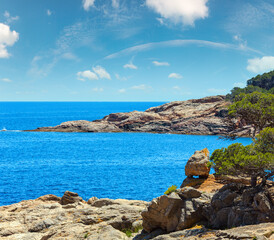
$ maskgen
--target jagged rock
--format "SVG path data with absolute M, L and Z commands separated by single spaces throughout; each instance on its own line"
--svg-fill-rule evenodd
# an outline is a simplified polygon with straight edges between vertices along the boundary
M 223 121 L 223 120 L 227 113 L 226 107 L 231 103 L 225 101 L 225 96 L 213 96 L 200 99 L 194 99 L 186 101 L 179 101 L 167 103 L 157 107 L 150 108 L 143 112 L 136 111 L 125 113 L 112 113 L 99 120 L 91 121 L 93 122 L 82 120 L 65 122 L 55 127 L 43 127 L 28 131 L 57 132 L 129 132 L 147 132 L 170 133 L 205 135 L 223 135 L 231 131 L 227 123 Z M 251 127 L 242 125 L 232 133 L 234 133 L 239 136 L 245 135 L 250 131 Z
M 158 228 L 160 228 L 167 232 L 176 231 L 188 228 L 192 226 L 200 221 L 205 219 L 202 213 L 202 210 L 204 206 L 209 204 L 211 199 L 211 195 L 205 194 L 191 187 L 187 187 L 182 189 L 177 190 L 177 193 L 174 192 L 169 195 L 164 195 L 153 200 L 146 210 L 142 212 L 143 222 L 143 227 L 145 231 L 150 232 Z
M 195 152 L 190 158 L 187 163 L 185 167 L 185 175 L 189 177 L 197 176 L 204 177 L 208 177 L 210 170 L 209 166 L 208 168 L 209 160 L 209 152 L 207 148 L 204 149 L 200 151 L 195 151 Z
M 252 188 L 248 186 L 233 183 L 226 185 L 217 192 L 213 197 L 211 201 L 210 205 L 203 208 L 203 215 L 207 218 L 210 225 L 214 228 L 225 228 L 238 227 L 236 226 L 255 224 L 274 221 L 274 206 L 269 198 L 267 197 L 268 193 L 267 189 L 256 188 Z
M 183 202 L 179 195 L 173 192 L 169 195 L 164 195 L 152 200 L 150 204 L 145 211 L 142 212 L 143 222 L 143 227 L 145 231 L 150 232 L 158 228 L 160 228 L 168 232 L 174 231 L 176 228 L 179 222 L 182 206 L 183 208 Z
M 183 187 L 185 188 L 180 188 L 177 192 L 180 197 L 184 199 L 185 197 L 185 199 L 194 198 L 199 198 L 202 194 L 202 192 L 192 187 Z
M 66 191 L 62 197 L 61 200 L 61 204 L 64 205 L 71 204 L 79 202 L 83 201 L 82 200 L 82 198 L 78 196 L 78 194 L 73 192 L 67 191 Z

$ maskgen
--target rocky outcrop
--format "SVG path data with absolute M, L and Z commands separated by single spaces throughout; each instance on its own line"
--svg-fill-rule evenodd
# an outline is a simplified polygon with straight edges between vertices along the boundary
M 73 239 L 106 240 L 110 239 L 117 240 L 143 240 L 147 239 L 162 240 L 187 239 L 189 240 L 206 239 L 274 239 L 274 222 L 263 223 L 223 230 L 217 229 L 213 230 L 205 227 L 218 221 L 225 223 L 221 226 L 226 226 L 227 219 L 238 219 L 243 215 L 244 224 L 252 224 L 247 219 L 254 219 L 253 211 L 258 212 L 257 222 L 261 222 L 262 218 L 270 222 L 273 211 L 273 185 L 264 190 L 252 191 L 246 186 L 239 187 L 234 184 L 222 188 L 214 195 L 210 188 L 200 188 L 184 187 L 169 195 L 165 195 L 155 199 L 149 204 L 143 201 L 117 199 L 113 200 L 105 198 L 101 199 L 94 197 L 90 198 L 88 203 L 82 200 L 76 193 L 66 192 L 62 198 L 52 195 L 46 195 L 34 200 L 25 201 L 7 206 L 0 207 L 0 239 L 9 240 L 55 240 Z M 228 217 L 227 208 L 235 215 Z M 70 199 L 68 203 L 60 204 L 65 199 Z M 145 229 L 142 231 L 142 222 Z M 210 185 L 214 185 L 212 179 Z M 205 191 L 210 189 L 209 193 Z
M 136 111 L 125 113 L 113 113 L 106 116 L 102 120 L 88 121 L 82 120 L 65 122 L 55 127 L 43 127 L 27 131 L 58 132 L 146 132 L 169 133 L 205 135 L 220 135 L 227 134 L 230 130 L 230 128 L 223 118 L 228 114 L 226 108 L 229 103 L 225 101 L 225 96 L 213 96 L 200 99 L 196 99 L 185 101 L 178 101 L 169 103 L 156 107 L 150 108 L 143 112 Z M 235 134 L 239 136 L 248 134 L 250 127 L 241 125 Z
M 89 204 L 82 200 L 76 193 L 66 192 L 62 199 L 53 195 L 46 195 L 34 200 L 23 201 L 9 206 L 4 206 L 0 207 L 0 239 L 15 240 L 22 240 L 73 239 L 122 239 L 131 239 L 124 233 L 126 230 L 134 232 L 135 229 L 139 229 L 142 223 L 140 213 L 146 206 L 148 202 L 140 201 L 134 201 L 118 199 L 117 200 L 105 199 L 97 199 Z
M 185 167 L 185 175 L 188 177 L 198 176 L 204 178 L 208 177 L 210 171 L 210 167 L 207 165 L 210 163 L 209 158 L 209 152 L 207 148 L 204 149 L 200 151 L 196 151 L 190 158 L 187 163 Z
M 160 228 L 168 232 L 176 231 L 181 230 L 192 227 L 192 226 L 205 218 L 202 214 L 202 208 L 210 202 L 210 195 L 199 191 L 191 187 L 186 187 L 179 190 L 168 195 L 164 195 L 157 198 L 153 200 L 149 205 L 146 210 L 142 212 L 143 222 L 143 227 L 148 233 L 158 228 Z
M 260 187 L 254 188 L 240 184 L 231 183 L 221 188 L 218 192 L 214 194 L 210 204 L 203 209 L 205 217 L 207 216 L 210 225 L 214 228 L 230 228 L 245 225 L 255 224 L 267 222 L 274 222 L 274 206 L 272 200 L 272 196 L 270 193 L 273 187 L 269 188 L 268 187 L 262 188 Z

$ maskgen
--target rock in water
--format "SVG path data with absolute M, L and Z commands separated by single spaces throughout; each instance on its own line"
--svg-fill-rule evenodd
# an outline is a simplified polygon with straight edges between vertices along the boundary
M 208 177 L 210 171 L 210 167 L 208 167 L 209 159 L 209 152 L 207 148 L 204 149 L 200 151 L 196 151 L 190 158 L 187 163 L 185 167 L 185 175 L 188 177 L 198 176 L 203 178 Z

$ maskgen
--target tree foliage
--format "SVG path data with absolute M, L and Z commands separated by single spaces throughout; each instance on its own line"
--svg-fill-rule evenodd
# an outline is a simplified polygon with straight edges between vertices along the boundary
M 235 101 L 236 96 L 242 93 L 248 94 L 251 93 L 255 92 L 270 93 L 274 94 L 274 70 L 267 73 L 265 73 L 261 75 L 257 75 L 257 76 L 252 78 L 247 81 L 247 86 L 244 88 L 234 87 L 231 91 L 231 93 L 226 95 L 226 99 L 233 102 Z
M 254 92 L 249 94 L 241 94 L 236 97 L 236 101 L 228 107 L 229 112 L 229 116 L 233 118 L 239 118 L 247 124 L 253 125 L 254 129 L 253 134 L 253 139 L 257 130 L 260 131 L 266 127 L 274 127 L 274 96 L 273 94 L 257 92 Z
M 264 183 L 268 179 L 274 176 L 274 151 L 273 146 L 274 132 L 274 128 L 266 128 L 258 135 L 257 139 L 254 139 L 252 144 L 245 146 L 239 143 L 232 144 L 226 148 L 218 149 L 213 152 L 210 158 L 211 161 L 216 173 L 219 174 L 242 175 L 242 174 L 246 175 L 251 176 L 251 182 L 254 187 L 257 181 L 257 177 L 261 177 Z
M 263 75 L 258 75 L 255 77 L 254 77 L 247 81 L 247 85 L 251 85 L 259 87 L 264 89 L 269 90 L 274 87 L 274 70 L 267 73 L 261 74 Z

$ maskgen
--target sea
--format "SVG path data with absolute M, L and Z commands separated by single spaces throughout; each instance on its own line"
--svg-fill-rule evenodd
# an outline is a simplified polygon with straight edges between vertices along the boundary
M 29 199 L 34 199 L 47 194 L 62 196 L 66 190 L 76 192 L 85 200 L 92 197 L 118 199 L 118 198 L 142 200 L 149 201 L 161 195 L 172 185 L 180 186 L 185 177 L 184 170 L 186 162 L 196 150 L 208 148 L 211 153 L 216 149 L 226 147 L 234 142 L 239 142 L 245 145 L 252 143 L 250 138 L 240 138 L 234 141 L 221 139 L 217 136 L 202 136 L 171 134 L 132 133 L 85 133 L 27 132 L 21 131 L 46 126 L 54 126 L 66 121 L 77 120 L 90 120 L 100 119 L 106 115 L 116 112 L 143 111 L 149 108 L 163 104 L 162 102 L 0 102 L 0 129 L 7 129 L 0 132 L 0 205 L 7 205 Z

